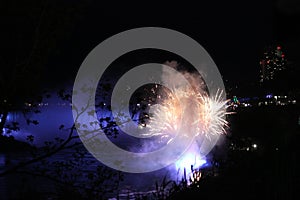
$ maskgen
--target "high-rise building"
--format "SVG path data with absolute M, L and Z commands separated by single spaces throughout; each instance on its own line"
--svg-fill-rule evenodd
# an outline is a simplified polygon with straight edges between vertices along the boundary
M 285 55 L 282 50 L 282 47 L 280 46 L 276 46 L 278 47 L 269 47 L 264 53 L 263 57 L 260 61 L 260 82 L 262 82 L 275 79 L 276 75 L 276 73 L 285 69 L 286 67 L 286 60 Z

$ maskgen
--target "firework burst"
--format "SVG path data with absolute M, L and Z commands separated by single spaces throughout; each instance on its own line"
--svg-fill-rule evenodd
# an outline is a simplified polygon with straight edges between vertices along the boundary
M 218 90 L 216 94 L 212 97 L 209 96 L 205 94 L 205 95 L 198 94 L 199 104 L 200 109 L 199 110 L 199 118 L 193 123 L 198 124 L 199 129 L 199 133 L 198 134 L 202 133 L 203 134 L 209 139 L 210 139 L 210 135 L 220 135 L 226 133 L 225 127 L 226 128 L 228 127 L 228 123 L 226 120 L 226 115 L 230 114 L 230 112 L 227 112 L 228 105 L 227 104 L 229 100 L 222 100 L 222 97 L 223 91 Z
M 192 136 L 205 135 L 209 140 L 211 135 L 218 135 L 226 133 L 225 128 L 229 125 L 225 118 L 228 113 L 227 111 L 227 104 L 228 100 L 222 100 L 223 91 L 218 91 L 213 97 L 209 96 L 206 92 L 198 93 L 193 89 L 184 87 L 182 88 L 174 88 L 161 103 L 154 106 L 150 111 L 151 115 L 149 124 L 150 130 L 147 134 L 151 136 L 161 136 L 161 138 L 167 138 L 169 143 L 176 134 L 190 134 L 186 137 Z M 194 132 L 188 131 L 184 131 L 184 129 L 190 129 L 193 128 Z

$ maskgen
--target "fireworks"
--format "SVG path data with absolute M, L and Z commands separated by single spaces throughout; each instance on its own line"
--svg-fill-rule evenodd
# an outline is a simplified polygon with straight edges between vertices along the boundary
M 199 113 L 200 111 L 199 117 L 194 123 L 198 123 L 200 128 L 202 125 L 202 133 L 209 139 L 210 139 L 210 135 L 219 135 L 227 132 L 226 131 L 225 128 L 228 127 L 228 123 L 225 118 L 227 114 L 231 114 L 230 113 L 226 111 L 228 106 L 227 104 L 229 100 L 222 100 L 222 95 L 223 91 L 218 90 L 215 96 L 211 97 L 204 95 L 199 94 L 199 99 L 200 99 L 199 103 L 200 105 L 201 103 Z
M 162 76 L 160 86 L 155 85 L 151 90 L 155 100 L 151 100 L 151 104 L 147 113 L 148 118 L 145 124 L 142 128 L 146 130 L 142 134 L 147 138 L 151 138 L 151 144 L 160 148 L 165 145 L 169 151 L 168 154 L 163 155 L 167 161 L 169 155 L 177 158 L 170 170 L 176 169 L 176 177 L 182 177 L 189 176 L 191 182 L 199 182 L 201 175 L 200 169 L 205 165 L 209 165 L 206 160 L 206 156 L 217 142 L 220 135 L 225 134 L 228 123 L 226 120 L 228 101 L 225 97 L 223 89 L 215 90 L 214 94 L 209 90 L 203 79 L 196 73 L 182 72 L 178 74 L 165 67 L 162 71 Z
M 155 136 L 159 138 L 159 142 L 164 142 L 168 145 L 179 133 L 181 137 L 193 137 L 195 140 L 181 157 L 175 164 L 175 166 L 179 176 L 183 176 L 186 172 L 190 177 L 192 182 L 199 182 L 202 173 L 198 170 L 206 163 L 205 155 L 201 155 L 200 151 L 202 142 L 205 138 L 210 142 L 213 135 L 215 139 L 220 135 L 226 133 L 226 127 L 228 127 L 228 123 L 226 120 L 226 115 L 231 113 L 227 112 L 227 104 L 229 100 L 223 100 L 223 91 L 218 90 L 215 95 L 209 95 L 203 90 L 196 90 L 195 88 L 187 87 L 181 87 L 177 88 L 174 88 L 166 94 L 161 103 L 153 106 L 150 110 L 150 119 L 148 136 Z M 191 169 L 191 165 L 196 170 L 196 174 Z
M 200 135 L 205 135 L 209 140 L 211 135 L 219 135 L 225 133 L 225 128 L 229 125 L 225 118 L 228 113 L 227 111 L 227 104 L 228 100 L 222 100 L 222 91 L 218 90 L 215 96 L 213 97 L 208 96 L 206 92 L 201 93 L 189 88 L 185 87 L 174 89 L 167 96 L 161 104 L 155 106 L 150 110 L 152 116 L 149 123 L 150 130 L 148 134 L 152 136 L 162 136 L 162 138 L 169 138 L 169 143 L 176 134 L 184 134 L 188 137 L 192 137 Z M 189 129 L 193 128 L 194 132 L 184 130 L 184 126 Z M 193 135 L 187 135 L 187 133 L 191 134 Z

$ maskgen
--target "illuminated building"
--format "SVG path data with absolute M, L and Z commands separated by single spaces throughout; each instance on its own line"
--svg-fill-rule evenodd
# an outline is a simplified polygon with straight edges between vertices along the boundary
M 269 81 L 267 80 L 272 80 L 276 77 L 276 73 L 285 69 L 286 67 L 286 60 L 285 55 L 282 51 L 282 47 L 280 46 L 275 47 L 277 48 L 272 47 L 267 49 L 267 52 L 266 50 L 263 57 L 260 61 L 260 82 Z

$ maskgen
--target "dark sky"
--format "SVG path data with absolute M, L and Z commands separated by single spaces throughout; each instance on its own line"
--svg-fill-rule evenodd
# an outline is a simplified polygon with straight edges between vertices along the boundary
M 259 60 L 266 45 L 281 44 L 287 52 L 287 58 L 291 57 L 291 61 L 299 59 L 297 48 L 299 41 L 299 24 L 296 19 L 299 14 L 299 4 L 294 0 L 286 0 L 218 1 L 201 1 L 196 4 L 185 2 L 179 3 L 175 1 L 165 3 L 149 1 L 141 1 L 137 3 L 105 3 L 96 0 L 78 1 L 64 0 L 60 1 L 43 1 L 47 3 L 36 4 L 32 1 L 15 3 L 8 6 L 3 2 L 3 9 L 6 15 L 3 19 L 2 41 L 3 51 L 7 52 L 8 47 L 17 46 L 11 41 L 15 41 L 14 35 L 21 41 L 25 52 L 29 51 L 25 47 L 31 48 L 34 43 L 34 38 L 37 24 L 41 23 L 41 27 L 46 26 L 44 33 L 51 32 L 41 40 L 50 42 L 41 47 L 41 52 L 51 48 L 46 54 L 47 60 L 43 74 L 43 81 L 52 84 L 60 84 L 64 81 L 72 83 L 81 63 L 90 51 L 102 41 L 115 34 L 133 28 L 149 26 L 164 27 L 179 31 L 191 37 L 200 43 L 209 53 L 217 65 L 222 75 L 232 83 L 243 83 L 254 82 L 258 80 Z M 52 48 L 52 37 L 57 37 Z M 4 55 L 3 57 L 9 60 L 11 56 Z M 46 13 L 39 11 L 46 7 Z M 59 31 L 53 31 L 57 26 Z
M 125 30 L 138 27 L 149 26 L 154 26 L 170 28 L 181 32 L 197 40 L 208 52 L 214 60 L 225 78 L 235 81 L 257 81 L 259 68 L 258 63 L 264 47 L 274 41 L 274 13 L 272 1 L 251 1 L 239 3 L 239 1 L 220 3 L 215 1 L 210 3 L 200 3 L 195 5 L 182 3 L 163 4 L 148 2 L 143 2 L 138 5 L 104 5 L 99 2 L 95 2 L 91 3 L 83 19 L 76 26 L 72 34 L 71 38 L 62 45 L 63 53 L 57 58 L 63 60 L 65 65 L 73 65 L 72 68 L 78 68 L 80 63 L 92 48 L 108 37 Z

